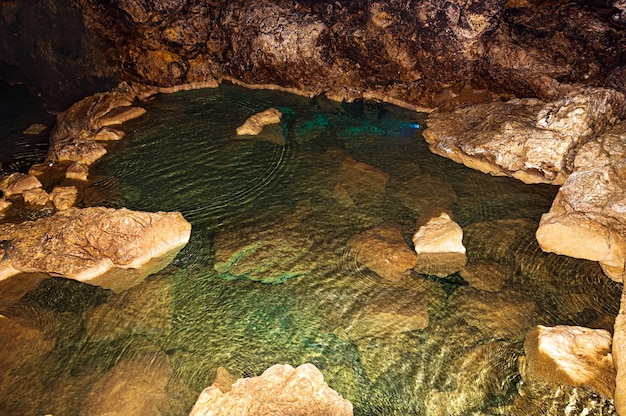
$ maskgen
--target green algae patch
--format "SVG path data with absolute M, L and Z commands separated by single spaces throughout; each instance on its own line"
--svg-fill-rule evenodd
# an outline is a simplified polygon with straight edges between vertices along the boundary
M 215 243 L 216 250 L 215 255 L 214 269 L 219 273 L 220 278 L 230 280 L 245 279 L 265 283 L 281 283 L 287 280 L 299 277 L 311 271 L 315 266 L 315 262 L 303 261 L 313 246 L 310 230 L 301 224 L 292 216 L 284 216 L 282 221 L 271 221 L 267 223 L 254 223 L 243 229 L 222 231 L 217 237 Z

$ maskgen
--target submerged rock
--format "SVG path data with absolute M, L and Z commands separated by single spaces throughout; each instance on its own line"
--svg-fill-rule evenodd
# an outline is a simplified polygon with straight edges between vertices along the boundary
M 416 231 L 413 237 L 414 248 L 417 255 L 415 270 L 421 273 L 444 277 L 459 271 L 467 262 L 466 250 L 463 244 L 463 231 L 459 225 L 453 221 L 450 213 L 440 210 L 430 210 L 422 213 L 417 223 Z
M 53 216 L 19 224 L 0 224 L 0 238 L 3 242 L 5 253 L 0 265 L 0 280 L 22 272 L 41 272 L 56 276 L 69 278 L 119 291 L 135 285 L 146 276 L 159 270 L 169 263 L 190 238 L 191 226 L 179 213 L 150 213 L 131 211 L 127 209 L 91 208 L 70 208 Z
M 534 380 L 538 378 L 556 384 L 567 384 L 573 386 L 589 386 L 604 397 L 612 399 L 615 388 L 615 369 L 612 358 L 611 351 L 612 338 L 610 333 L 606 330 L 560 325 L 553 327 L 539 325 L 527 333 L 524 345 L 525 357 L 520 358 L 520 372 L 525 383 L 532 385 Z
M 352 237 L 347 243 L 357 262 L 363 264 L 368 268 L 384 278 L 393 281 L 399 281 L 406 272 L 415 266 L 417 259 L 415 254 L 407 244 L 402 235 L 402 230 L 400 225 L 395 223 L 384 223 Z
M 570 175 L 559 191 L 549 212 L 543 215 L 536 233 L 537 240 L 544 251 L 580 258 L 598 261 L 606 275 L 618 282 L 624 282 L 626 259 L 626 124 L 620 124 L 596 138 L 585 143 L 577 152 L 573 163 L 575 171 Z
M 162 414 L 158 407 L 159 401 L 166 399 L 166 385 L 173 372 L 166 354 L 162 352 L 147 354 L 122 359 L 109 371 L 91 386 L 80 411 L 80 416 L 113 415 L 152 415 L 157 416 Z
M 283 416 L 351 416 L 353 412 L 352 404 L 343 398 L 326 384 L 322 373 L 312 364 L 307 363 L 295 368 L 289 365 L 275 365 L 266 370 L 261 376 L 239 379 L 231 386 L 229 391 L 223 392 L 224 387 L 220 385 L 213 385 L 202 391 L 189 416 L 229 416 L 233 415 L 246 416 L 262 416 L 266 415 Z
M 383 290 L 368 300 L 362 310 L 345 331 L 348 339 L 353 340 L 359 340 L 366 337 L 375 337 L 382 338 L 407 332 L 425 329 L 429 323 L 429 314 L 428 310 L 429 294 L 391 288 Z
M 281 283 L 288 279 L 294 278 L 304 275 L 316 266 L 314 260 L 303 260 L 309 254 L 314 242 L 312 236 L 315 232 L 311 228 L 301 223 L 300 210 L 290 213 L 277 209 L 275 213 L 283 215 L 278 220 L 274 217 L 269 222 L 257 221 L 244 227 L 232 229 L 224 229 L 215 238 L 215 255 L 214 268 L 222 278 L 231 279 L 246 279 L 268 283 Z
M 336 175 L 336 185 L 334 190 L 334 194 L 336 198 L 350 205 L 361 206 L 379 202 L 381 199 L 389 178 L 388 174 L 368 164 L 354 160 L 352 157 L 346 155 L 343 160 L 340 168 Z

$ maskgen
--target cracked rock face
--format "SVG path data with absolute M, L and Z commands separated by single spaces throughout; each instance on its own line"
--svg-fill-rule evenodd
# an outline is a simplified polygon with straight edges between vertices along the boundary
M 501 176 L 511 176 L 528 183 L 541 183 L 562 184 L 574 168 L 571 163 L 576 151 L 587 139 L 600 133 L 619 121 L 626 104 L 624 95 L 612 89 L 573 88 L 560 98 L 546 103 L 537 99 L 516 99 L 505 102 L 497 102 L 464 107 L 449 111 L 438 111 L 429 116 L 424 136 L 433 152 L 486 173 Z
M 51 100 L 62 101 L 56 91 L 71 91 L 73 98 L 108 89 L 123 79 L 163 87 L 231 79 L 250 84 L 274 85 L 312 95 L 324 93 L 338 99 L 372 98 L 420 107 L 432 107 L 440 104 L 470 81 L 494 91 L 524 97 L 554 98 L 559 83 L 581 83 L 597 86 L 619 85 L 620 52 L 624 47 L 626 35 L 619 24 L 623 2 L 615 2 L 614 15 L 607 15 L 575 3 L 516 4 L 502 0 L 478 0 L 467 3 L 433 0 L 410 2 L 395 0 L 368 2 L 356 0 L 338 2 L 305 0 L 296 2 L 259 0 L 240 2 L 173 0 L 150 1 L 142 0 L 68 0 L 57 3 L 53 11 L 45 0 L 14 0 L 2 4 L 0 38 L 13 39 L 16 32 L 23 43 L 0 43 L 0 60 L 15 70 L 9 75 L 0 65 L 0 76 L 25 80 Z M 68 22 L 51 27 L 45 22 L 46 40 L 30 32 L 40 33 L 43 19 L 58 22 Z M 30 44 L 48 46 L 31 52 Z M 72 80 L 68 73 L 83 75 Z
M 2 260 L 0 264 L 0 281 L 22 272 L 42 272 L 51 275 L 69 278 L 117 291 L 121 291 L 136 284 L 148 275 L 165 267 L 189 240 L 192 226 L 178 213 L 153 213 L 137 212 L 126 209 L 99 208 L 72 208 L 59 212 L 53 216 L 19 224 L 0 224 L 0 239 L 2 243 Z

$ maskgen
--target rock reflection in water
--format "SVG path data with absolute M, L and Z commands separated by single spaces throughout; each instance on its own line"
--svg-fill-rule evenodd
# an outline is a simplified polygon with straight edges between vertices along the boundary
M 565 407 L 589 408 L 590 414 L 615 414 L 610 401 L 587 387 L 524 383 L 519 367 L 526 332 L 538 325 L 577 325 L 610 330 L 619 305 L 620 287 L 602 274 L 597 264 L 541 252 L 533 236 L 540 217 L 550 206 L 557 188 L 479 174 L 433 154 L 410 125 L 424 122 L 421 115 L 391 107 L 380 117 L 380 106 L 365 106 L 359 119 L 345 112 L 340 104 L 266 91 L 248 91 L 230 86 L 157 97 L 146 105 L 147 115 L 124 126 L 127 134 L 91 172 L 102 177 L 103 191 L 111 191 L 106 204 L 138 210 L 180 210 L 193 224 L 191 240 L 170 266 L 121 294 L 70 282 L 72 296 L 62 294 L 69 284 L 62 279 L 48 279 L 1 311 L 8 323 L 0 332 L 12 352 L 0 370 L 0 414 L 93 414 L 112 409 L 106 402 L 114 393 L 157 415 L 187 415 L 201 391 L 212 384 L 219 367 L 240 377 L 258 376 L 275 364 L 315 364 L 330 387 L 354 404 L 355 415 L 563 415 Z M 458 273 L 442 278 L 418 273 L 409 267 L 389 276 L 355 256 L 347 247 L 369 235 L 388 237 L 378 230 L 393 223 L 391 245 L 410 247 L 419 214 L 433 205 L 451 212 L 462 230 L 468 263 Z M 253 138 L 237 140 L 235 130 L 251 115 L 271 107 L 280 109 L 284 145 Z

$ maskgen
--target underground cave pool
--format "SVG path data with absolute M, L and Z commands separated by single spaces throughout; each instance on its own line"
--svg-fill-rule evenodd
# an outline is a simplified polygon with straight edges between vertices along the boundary
M 0 379 L 0 410 L 16 415 L 85 415 L 112 397 L 107 389 L 114 375 L 133 386 L 115 400 L 148 398 L 161 415 L 186 415 L 201 391 L 212 383 L 219 366 L 240 377 L 256 376 L 277 362 L 295 366 L 309 362 L 320 368 L 328 385 L 354 404 L 354 415 L 523 415 L 518 399 L 524 386 L 517 366 L 526 332 L 536 325 L 575 325 L 612 330 L 622 287 L 605 277 L 596 263 L 541 252 L 533 236 L 541 215 L 548 211 L 558 188 L 547 185 L 526 185 L 513 179 L 488 176 L 430 153 L 421 135 L 427 115 L 380 103 L 336 103 L 321 97 L 311 99 L 275 91 L 249 90 L 229 84 L 215 88 L 158 95 L 144 104 L 148 114 L 122 125 L 127 137 L 109 146 L 109 153 L 91 169 L 96 186 L 104 192 L 106 206 L 152 211 L 180 211 L 193 226 L 191 240 L 168 267 L 121 294 L 60 278 L 49 278 L 1 313 L 43 333 L 28 350 L 11 352 L 13 372 Z M 356 261 L 349 239 L 380 223 L 397 223 L 409 247 L 420 212 L 432 205 L 448 209 L 464 231 L 464 242 L 474 278 L 471 283 L 458 273 L 442 278 L 412 271 L 396 281 L 385 280 Z M 610 402 L 583 388 L 562 386 L 551 396 L 532 404 L 539 414 L 615 414 Z M 273 106 L 283 112 L 282 124 L 268 127 L 257 137 L 236 137 L 235 131 L 249 116 Z M 361 171 L 349 172 L 345 160 L 363 162 L 387 178 L 381 187 Z

